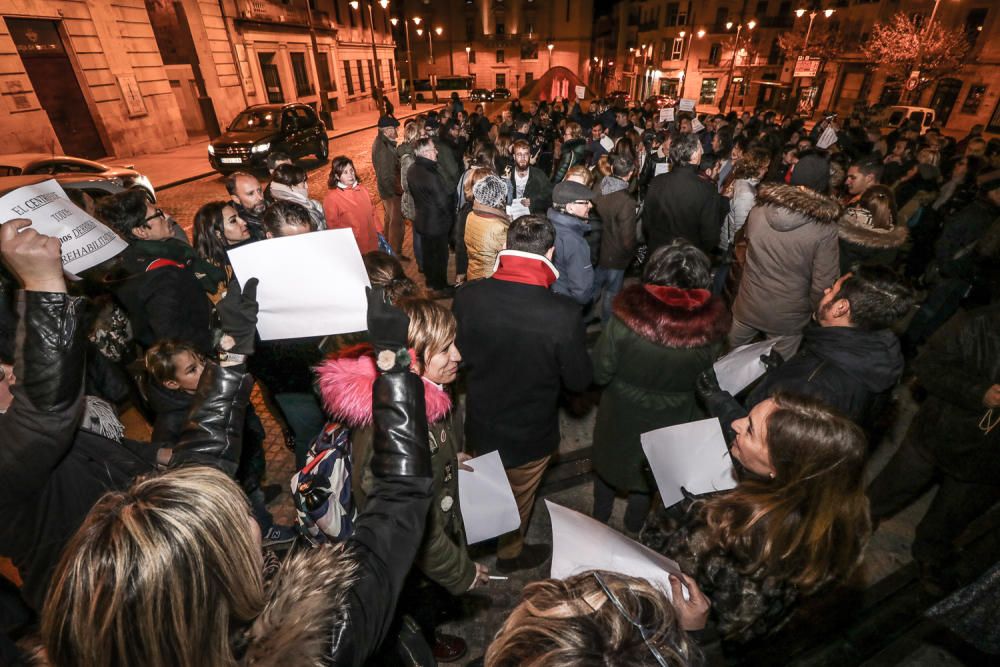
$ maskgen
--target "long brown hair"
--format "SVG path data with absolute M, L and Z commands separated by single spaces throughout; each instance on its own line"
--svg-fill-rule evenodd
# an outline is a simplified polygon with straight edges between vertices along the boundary
M 767 419 L 766 440 L 775 476 L 771 480 L 745 479 L 732 491 L 706 501 L 701 508 L 711 536 L 708 542 L 740 555 L 746 563 L 746 574 L 764 569 L 769 574 L 785 578 L 805 592 L 810 592 L 828 580 L 845 578 L 857 564 L 870 532 L 869 509 L 863 483 L 866 443 L 863 431 L 853 422 L 816 400 L 780 392 L 772 397 L 777 406 Z
M 227 666 L 236 664 L 230 644 L 232 627 L 250 622 L 265 608 L 260 543 L 251 531 L 250 506 L 238 485 L 222 472 L 205 466 L 194 466 L 139 480 L 126 491 L 110 492 L 99 500 L 67 547 L 56 570 L 42 614 L 42 634 L 50 662 L 61 667 L 100 665 L 142 665 L 146 667 L 172 667 Z

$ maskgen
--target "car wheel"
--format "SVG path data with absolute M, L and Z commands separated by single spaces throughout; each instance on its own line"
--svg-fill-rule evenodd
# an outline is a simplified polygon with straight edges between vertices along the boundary
M 323 162 L 327 160 L 329 153 L 329 143 L 327 139 L 321 139 L 319 143 L 319 147 L 315 154 L 316 158 Z

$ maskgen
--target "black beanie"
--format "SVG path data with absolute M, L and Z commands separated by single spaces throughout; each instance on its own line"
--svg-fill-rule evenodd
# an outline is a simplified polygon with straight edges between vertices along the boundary
M 791 185 L 800 185 L 826 195 L 829 189 L 830 169 L 829 159 L 820 155 L 813 154 L 804 156 L 794 165 L 790 181 Z

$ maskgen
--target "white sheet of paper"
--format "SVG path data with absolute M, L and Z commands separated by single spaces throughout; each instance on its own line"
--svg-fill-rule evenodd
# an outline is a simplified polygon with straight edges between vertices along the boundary
M 600 141 L 600 144 L 605 150 L 609 152 L 614 149 L 615 143 L 611 138 L 606 135 L 603 135 Z
M 692 131 L 696 133 L 704 130 L 705 128 L 704 124 L 701 122 L 699 118 L 696 117 L 691 120 Z
M 734 396 L 764 374 L 766 368 L 760 360 L 760 356 L 768 354 L 781 338 L 774 338 L 738 347 L 725 356 L 716 361 L 713 367 L 721 388 Z
M 675 117 L 675 109 L 672 107 L 667 107 L 659 110 L 659 120 L 661 123 L 670 122 L 674 121 Z
M 694 111 L 695 109 L 696 101 L 693 99 L 683 98 L 678 101 L 677 107 L 682 111 Z
M 682 486 L 693 495 L 735 488 L 732 463 L 718 418 L 711 418 L 663 428 L 641 434 L 642 447 L 658 486 L 665 508 L 683 499 Z
M 585 86 L 575 86 L 575 94 L 578 99 L 584 99 L 586 94 L 586 90 Z
M 0 198 L 0 223 L 15 218 L 31 219 L 31 227 L 41 234 L 60 238 L 63 268 L 71 274 L 78 274 L 115 256 L 127 248 L 128 244 L 112 230 L 75 205 L 54 178 L 39 183 L 19 188 Z
M 474 472 L 459 469 L 459 498 L 468 544 L 474 544 L 518 529 L 520 525 L 520 517 L 515 500 L 498 451 L 495 451 L 465 462 Z
M 603 570 L 645 579 L 658 586 L 670 596 L 671 592 L 669 573 L 678 574 L 681 570 L 676 562 L 629 538 L 605 524 L 583 514 L 546 500 L 551 521 L 553 550 L 550 574 L 552 578 L 562 579 L 591 570 Z M 686 600 L 689 594 L 684 589 Z
M 329 335 L 367 330 L 367 303 L 365 287 L 370 285 L 353 232 L 348 229 L 334 229 L 264 240 L 242 246 L 229 252 L 229 258 L 240 285 L 254 277 L 259 279 L 257 298 L 259 303 L 258 330 L 262 340 L 269 340 Z
M 530 215 L 530 208 L 525 206 L 519 200 L 515 199 L 512 204 L 506 207 L 508 215 L 512 221 L 524 215 Z
M 818 148 L 825 149 L 838 141 L 838 136 L 834 128 L 828 126 L 821 134 L 816 144 Z
M 669 163 L 665 161 L 663 162 L 658 162 L 654 163 L 654 176 L 670 172 L 669 171 Z

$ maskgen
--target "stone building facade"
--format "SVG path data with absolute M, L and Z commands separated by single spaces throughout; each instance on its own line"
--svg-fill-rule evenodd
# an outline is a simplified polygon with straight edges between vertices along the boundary
M 93 158 L 136 155 L 163 151 L 215 135 L 249 104 L 301 101 L 323 112 L 321 90 L 327 94 L 330 121 L 376 107 L 371 91 L 380 71 L 384 94 L 395 105 L 398 100 L 394 45 L 388 11 L 375 1 L 352 8 L 349 0 L 3 0 L 0 13 L 0 152 L 57 152 Z

